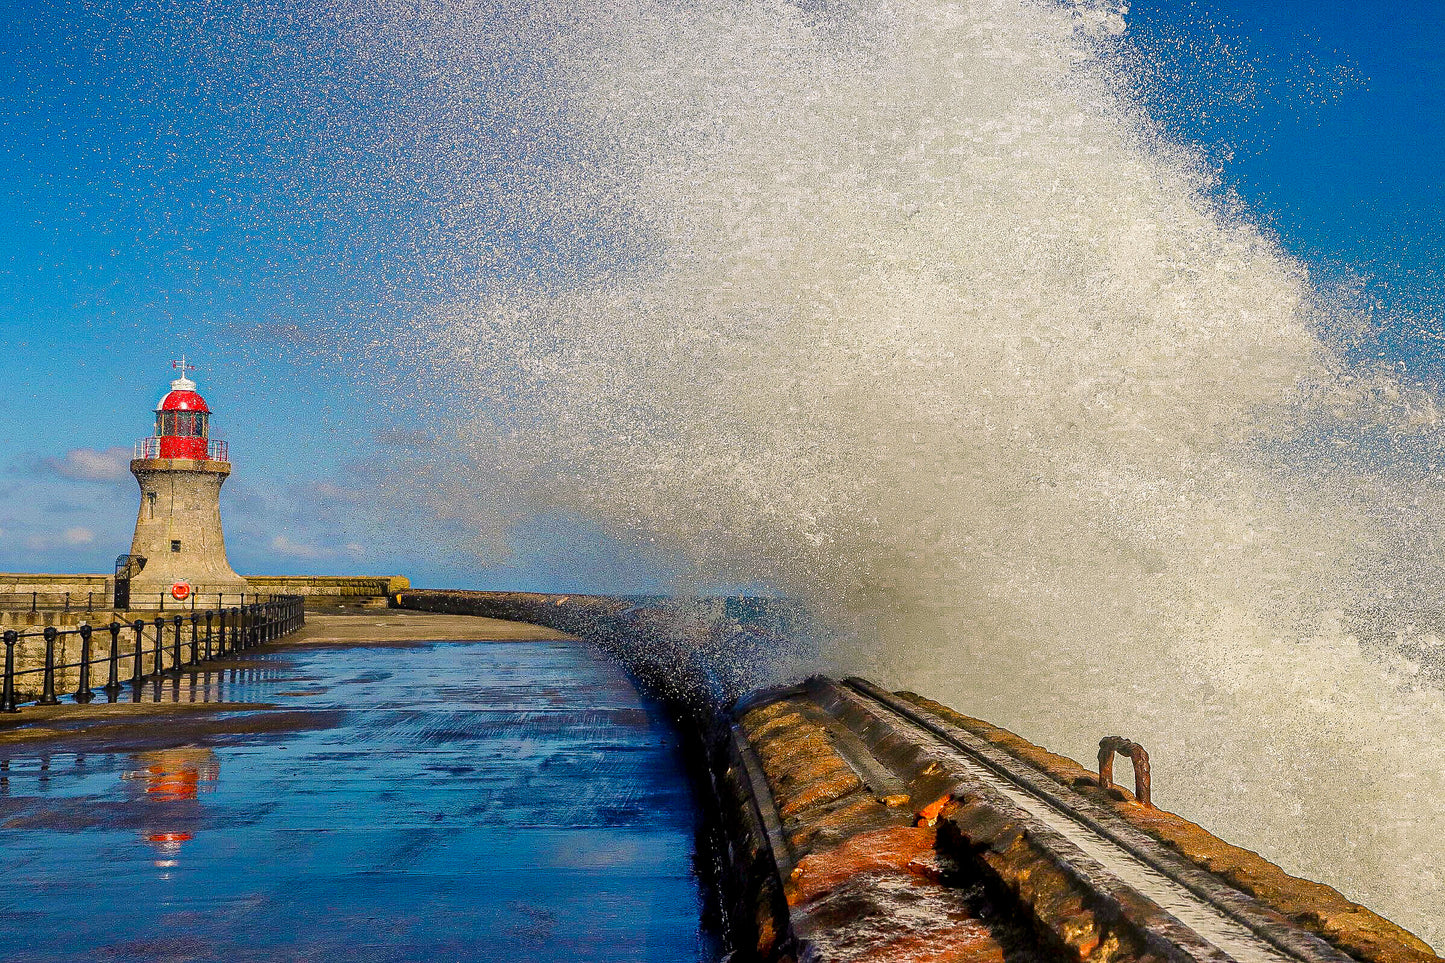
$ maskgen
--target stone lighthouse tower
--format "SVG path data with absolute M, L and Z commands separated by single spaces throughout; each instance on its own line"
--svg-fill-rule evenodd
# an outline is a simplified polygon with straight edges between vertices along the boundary
M 247 582 L 232 569 L 226 555 L 219 502 L 220 490 L 232 471 L 225 442 L 210 439 L 210 409 L 186 373 L 193 369 L 182 360 L 174 365 L 182 372 L 156 410 L 155 436 L 140 441 L 130 467 L 141 488 L 141 500 L 130 558 L 125 566 L 133 606 L 145 607 L 162 593 L 174 598 L 196 593 L 233 595 L 247 591 Z

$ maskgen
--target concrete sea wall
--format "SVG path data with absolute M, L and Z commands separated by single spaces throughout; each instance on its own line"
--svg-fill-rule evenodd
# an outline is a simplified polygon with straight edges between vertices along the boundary
M 368 607 L 387 607 L 390 597 L 410 588 L 407 578 L 395 576 L 246 576 L 251 591 L 262 594 L 299 595 L 316 605 L 360 605 Z
M 1175 924 L 1157 905 L 1103 891 L 1059 854 L 1062 850 L 987 793 L 969 791 L 923 747 L 879 728 L 840 684 L 824 679 L 780 689 L 750 691 L 747 664 L 770 641 L 724 619 L 698 620 L 698 607 L 591 596 L 405 591 L 394 597 L 398 607 L 503 618 L 545 625 L 589 639 L 620 660 L 652 695 L 667 705 L 683 738 L 700 797 L 708 800 L 716 889 L 735 960 L 1003 961 L 1023 958 L 1102 961 L 1191 959 L 1160 941 Z M 1230 845 L 1181 816 L 1145 806 L 1117 786 L 1101 787 L 1097 773 L 1008 732 L 911 692 L 895 697 L 970 736 L 1146 837 L 1156 849 L 1186 869 L 1239 893 L 1266 918 L 1262 926 L 1319 949 L 1302 957 L 1378 963 L 1440 963 L 1423 941 L 1325 885 L 1291 876 L 1259 854 Z
M 385 608 L 392 596 L 410 587 L 409 580 L 399 576 L 267 576 L 247 576 L 249 591 L 259 594 L 300 595 L 317 605 L 360 605 Z M 79 574 L 0 573 L 0 621 L 6 614 L 28 611 L 28 605 L 12 597 L 37 593 L 53 609 L 55 599 L 69 593 L 73 608 L 84 608 L 89 599 L 95 607 L 108 607 L 114 592 L 113 578 L 105 575 Z M 72 624 L 42 621 L 24 624 Z

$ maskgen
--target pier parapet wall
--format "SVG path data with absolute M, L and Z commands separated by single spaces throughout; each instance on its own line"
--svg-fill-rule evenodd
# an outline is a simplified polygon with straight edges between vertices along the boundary
M 9 625 L 12 620 L 25 625 L 78 624 L 69 620 L 57 621 L 12 619 L 33 610 L 38 613 L 108 611 L 114 598 L 114 580 L 110 576 L 91 574 L 0 573 L 0 624 Z M 400 576 L 261 576 L 246 577 L 250 592 L 259 595 L 300 595 L 313 607 L 339 606 L 387 607 L 392 597 L 410 587 L 409 580 Z M 166 591 L 143 593 L 133 592 L 135 607 L 139 609 L 170 607 L 172 603 L 159 600 Z M 237 595 L 228 589 L 226 595 Z

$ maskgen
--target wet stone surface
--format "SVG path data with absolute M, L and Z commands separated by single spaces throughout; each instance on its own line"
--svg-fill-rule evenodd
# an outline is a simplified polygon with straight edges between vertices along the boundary
M 0 732 L 0 946 L 29 960 L 333 960 L 679 961 L 712 959 L 694 867 L 694 808 L 668 730 L 620 672 L 579 642 L 547 639 L 499 642 L 297 646 L 247 653 L 244 663 L 145 687 L 140 704 L 70 708 L 92 720 L 78 726 L 62 710 L 20 731 Z

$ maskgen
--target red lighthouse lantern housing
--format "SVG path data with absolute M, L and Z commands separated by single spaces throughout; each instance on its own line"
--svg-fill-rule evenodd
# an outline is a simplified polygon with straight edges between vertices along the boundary
M 155 435 L 142 441 L 136 457 L 148 459 L 183 459 L 224 462 L 229 460 L 225 442 L 211 440 L 209 423 L 211 412 L 205 400 L 196 390 L 196 384 L 187 377 L 185 371 L 194 369 L 181 361 L 182 376 L 171 383 L 171 391 L 162 398 L 156 410 Z

